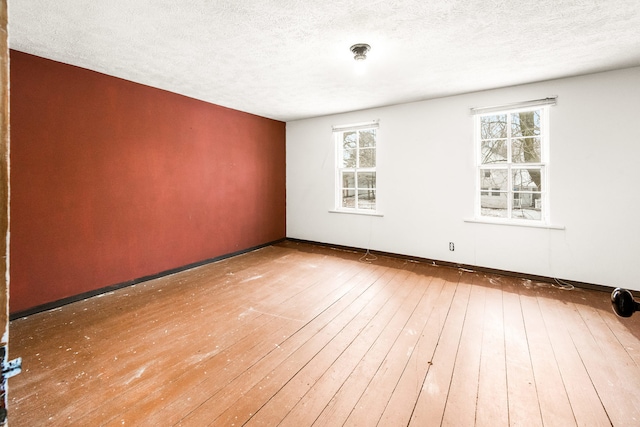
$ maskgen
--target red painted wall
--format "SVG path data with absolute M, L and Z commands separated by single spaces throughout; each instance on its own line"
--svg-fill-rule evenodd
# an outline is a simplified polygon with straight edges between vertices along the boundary
M 285 237 L 285 123 L 221 107 L 153 88 L 11 50 L 10 100 L 11 174 L 10 312 L 14 313 L 68 297 L 271 242 Z

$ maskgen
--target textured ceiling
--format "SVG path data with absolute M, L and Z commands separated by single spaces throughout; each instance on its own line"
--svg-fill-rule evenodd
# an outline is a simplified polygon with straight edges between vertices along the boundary
M 234 0 L 108 0 L 9 0 L 10 48 L 255 114 L 285 121 L 608 70 L 640 65 L 640 0 Z M 350 45 L 363 42 L 371 45 L 365 75 L 356 75 Z

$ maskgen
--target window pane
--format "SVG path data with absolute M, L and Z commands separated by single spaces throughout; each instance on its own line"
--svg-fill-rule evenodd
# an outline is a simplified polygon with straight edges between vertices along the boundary
M 541 193 L 528 193 L 514 192 L 513 197 L 513 209 L 536 209 L 536 202 L 540 207 L 540 201 Z
M 342 187 L 345 188 L 355 188 L 355 173 L 353 172 L 343 172 L 342 175 L 342 183 L 343 181 Z
M 358 189 L 372 189 L 376 188 L 376 172 L 358 172 Z
M 508 170 L 504 169 L 485 169 L 480 171 L 481 188 L 487 190 L 481 191 L 481 213 L 483 216 L 498 217 L 507 217 L 507 202 L 508 180 Z
M 374 129 L 370 129 L 366 130 L 363 130 L 358 133 L 360 134 L 359 145 L 361 147 L 375 147 L 376 145 L 376 130 Z
M 481 164 L 487 164 L 494 163 L 503 162 L 507 161 L 507 147 L 506 140 L 491 140 L 487 141 L 482 141 L 481 146 Z
M 373 190 L 358 190 L 358 209 L 375 209 L 376 201 L 376 191 L 372 189 Z
M 521 112 L 511 114 L 511 132 L 513 137 L 526 136 L 535 136 L 540 135 L 540 116 L 541 110 L 537 110 L 533 111 Z
M 541 168 L 514 169 L 516 168 L 512 169 L 513 177 L 513 181 L 514 191 L 542 191 L 541 184 Z
M 512 217 L 516 219 L 537 220 L 541 220 L 541 193 L 514 193 L 514 197 L 512 207 Z
M 489 170 L 485 169 L 480 171 L 480 177 L 481 187 L 493 190 L 493 193 L 500 192 L 500 191 L 504 192 L 508 191 L 508 171 L 505 169 L 491 169 Z
M 481 195 L 481 215 L 484 216 L 506 218 L 508 213 L 507 208 L 507 192 L 489 192 L 493 195 Z
M 343 190 L 342 193 L 342 207 L 349 208 L 355 208 L 355 190 Z
M 365 148 L 359 150 L 359 167 L 363 168 L 376 167 L 376 152 L 375 148 Z
M 531 138 L 514 139 L 512 143 L 512 161 L 515 163 L 541 163 L 541 142 L 539 137 L 533 137 Z
M 354 149 L 358 146 L 356 145 L 357 137 L 357 132 L 353 131 L 349 132 L 345 132 L 341 135 L 343 135 L 343 149 Z
M 483 116 L 480 118 L 481 128 L 481 139 L 507 138 L 507 114 L 501 114 L 499 115 L 493 115 Z
M 344 149 L 343 152 L 342 167 L 351 168 L 355 168 L 356 166 L 356 156 L 357 150 L 355 149 Z

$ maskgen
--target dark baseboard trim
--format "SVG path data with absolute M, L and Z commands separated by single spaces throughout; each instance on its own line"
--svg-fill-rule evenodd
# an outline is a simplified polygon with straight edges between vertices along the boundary
M 306 244 L 354 252 L 366 252 L 366 249 L 287 237 L 253 247 L 186 265 L 143 277 L 93 290 L 10 314 L 10 320 L 14 320 L 61 307 L 82 300 L 144 282 L 152 280 L 229 258 L 286 241 Z M 581 288 L 610 293 L 613 291 L 613 287 L 564 279 L 560 279 L 523 273 L 444 261 L 381 251 L 369 250 L 369 253 L 379 256 L 384 256 L 447 267 L 520 278 L 539 282 L 555 284 L 559 282 Z
M 575 287 L 610 293 L 615 289 L 613 287 L 570 280 L 523 273 L 465 264 L 461 264 L 450 262 L 418 257 L 373 250 L 369 250 L 369 253 L 378 256 L 383 256 L 409 260 L 418 262 L 459 269 L 472 270 L 472 271 L 521 278 L 539 282 L 555 284 L 568 284 Z M 287 237 L 286 240 L 288 241 L 332 248 L 340 250 L 365 253 L 368 249 L 305 240 Z
M 197 262 L 171 269 L 155 274 L 112 285 L 89 291 L 24 310 L 10 314 L 10 320 L 26 317 L 31 315 L 61 307 L 72 303 L 120 289 L 140 283 L 152 280 L 211 263 L 246 253 L 285 241 L 287 239 L 283 238 L 277 240 L 242 250 Z

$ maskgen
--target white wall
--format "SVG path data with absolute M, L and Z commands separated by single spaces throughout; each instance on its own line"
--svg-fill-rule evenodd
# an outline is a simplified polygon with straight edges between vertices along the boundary
M 611 286 L 640 290 L 640 274 L 636 269 L 640 255 L 640 68 L 628 69 L 330 116 L 287 122 L 287 237 L 371 249 L 406 255 Z M 558 104 L 550 109 L 550 197 L 551 223 L 566 227 L 562 230 L 473 223 L 463 221 L 473 217 L 475 184 L 473 122 L 468 108 L 498 105 L 548 97 L 558 95 Z M 329 213 L 334 204 L 334 143 L 331 126 L 369 121 L 380 119 L 378 155 L 378 205 L 383 217 Z M 448 250 L 449 241 L 456 243 L 454 252 Z

